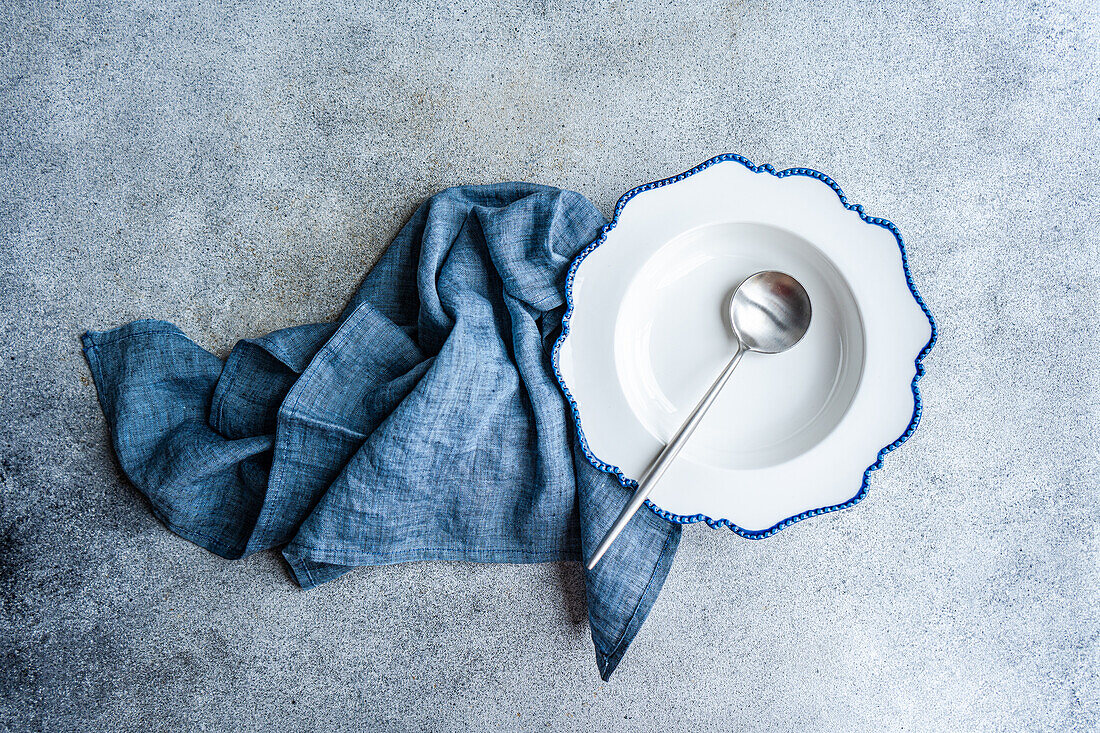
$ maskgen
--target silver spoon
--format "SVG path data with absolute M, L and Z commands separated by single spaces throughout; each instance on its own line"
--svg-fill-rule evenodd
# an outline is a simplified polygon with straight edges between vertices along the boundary
M 683 424 L 661 452 L 644 476 L 630 500 L 586 563 L 589 571 L 594 567 L 647 497 L 697 427 L 745 353 L 751 351 L 767 354 L 775 354 L 788 350 L 800 340 L 808 329 L 811 318 L 811 304 L 805 289 L 792 276 L 776 271 L 762 271 L 750 276 L 739 285 L 730 302 L 728 318 L 739 344 L 738 350 Z

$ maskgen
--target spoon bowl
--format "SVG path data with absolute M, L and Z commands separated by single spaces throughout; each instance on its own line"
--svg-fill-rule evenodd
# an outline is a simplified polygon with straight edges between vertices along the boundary
M 748 350 L 768 354 L 775 354 L 788 350 L 802 339 L 809 327 L 812 311 L 809 297 L 802 285 L 794 277 L 778 271 L 763 271 L 750 276 L 739 285 L 731 299 L 728 316 L 731 327 L 741 345 Z

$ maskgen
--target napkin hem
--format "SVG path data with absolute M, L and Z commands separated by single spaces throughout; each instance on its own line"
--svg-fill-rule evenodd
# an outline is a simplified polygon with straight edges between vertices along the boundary
M 678 546 L 678 533 L 668 533 L 662 546 L 658 560 L 638 602 L 626 625 L 609 653 L 604 653 L 597 650 L 597 664 L 602 680 L 607 683 L 647 617 L 663 585 Z M 644 607 L 645 613 L 640 613 Z
M 466 562 L 488 564 L 518 564 L 525 565 L 552 562 L 579 561 L 577 552 L 564 551 L 532 552 L 512 549 L 505 551 L 489 548 L 471 550 L 458 548 L 423 548 L 398 552 L 358 553 L 356 558 L 320 559 L 313 554 L 298 554 L 297 549 L 314 549 L 289 546 L 280 552 L 291 568 L 296 580 L 305 591 L 327 582 L 323 579 L 318 579 L 310 568 L 310 562 L 352 567 L 393 565 L 411 562 Z
M 361 551 L 327 551 L 320 548 L 292 544 L 287 547 L 287 552 L 294 552 L 296 556 L 325 563 L 355 565 L 363 564 L 380 565 L 407 562 L 440 560 L 447 561 L 466 561 L 486 563 L 503 563 L 526 564 L 557 561 L 579 561 L 579 548 L 571 547 L 562 550 L 540 551 L 506 548 L 483 547 L 477 548 L 450 547 L 444 548 L 419 548 L 411 550 L 367 552 Z

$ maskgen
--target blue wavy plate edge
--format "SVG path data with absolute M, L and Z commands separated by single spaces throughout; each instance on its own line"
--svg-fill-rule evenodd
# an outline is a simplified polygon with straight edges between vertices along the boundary
M 576 256 L 567 273 L 565 287 L 566 311 L 562 319 L 561 332 L 552 349 L 551 362 L 555 378 L 570 407 L 580 444 L 588 461 L 599 470 L 615 475 L 622 487 L 636 489 L 637 482 L 626 477 L 620 469 L 599 459 L 591 450 L 583 430 L 579 408 L 559 369 L 559 351 L 569 334 L 570 319 L 573 313 L 573 285 L 576 272 L 585 258 L 605 241 L 608 233 L 614 229 L 626 204 L 637 194 L 677 182 L 721 162 L 736 162 L 755 173 L 765 173 L 781 178 L 798 175 L 814 178 L 824 182 L 834 191 L 845 208 L 858 214 L 864 222 L 884 228 L 893 234 L 900 250 L 906 282 L 913 297 L 929 321 L 931 332 L 930 338 L 914 360 L 915 372 L 911 385 L 915 406 L 910 422 L 901 436 L 878 451 L 876 459 L 864 472 L 860 489 L 851 499 L 836 505 L 810 510 L 783 520 L 764 530 L 746 530 L 725 519 L 715 520 L 703 514 L 679 515 L 660 508 L 647 499 L 645 505 L 661 518 L 681 524 L 691 524 L 704 521 L 713 528 L 726 527 L 746 539 L 762 539 L 804 519 L 849 508 L 857 504 L 867 495 L 871 473 L 880 468 L 886 455 L 901 446 L 916 431 L 922 412 L 922 400 L 918 385 L 925 372 L 922 362 L 937 341 L 938 331 L 934 318 L 913 282 L 906 251 L 900 232 L 893 223 L 885 219 L 866 215 L 862 205 L 849 203 L 840 186 L 830 177 L 814 169 L 797 167 L 777 171 L 771 164 L 756 165 L 740 154 L 727 153 L 716 156 L 676 176 L 640 185 L 626 192 L 617 202 L 612 219 L 602 230 L 599 236 Z

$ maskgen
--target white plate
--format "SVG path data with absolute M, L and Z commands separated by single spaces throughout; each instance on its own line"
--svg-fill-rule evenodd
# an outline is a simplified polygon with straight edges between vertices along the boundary
M 776 172 L 770 165 L 756 166 L 739 155 L 722 155 L 676 177 L 638 187 L 621 197 L 610 225 L 575 259 L 567 279 L 568 310 L 551 361 L 571 407 L 588 460 L 632 488 L 736 349 L 736 341 L 723 319 L 731 294 L 742 279 L 761 269 L 783 270 L 800 280 L 810 296 L 814 314 L 806 337 L 790 351 L 777 355 L 747 354 L 695 434 L 651 494 L 649 507 L 669 520 L 729 526 L 741 535 L 762 538 L 802 518 L 852 505 L 864 497 L 869 473 L 914 431 L 921 411 L 916 383 L 923 372 L 920 362 L 935 341 L 935 324 L 911 282 L 900 236 L 892 223 L 864 215 L 827 176 L 803 167 Z

